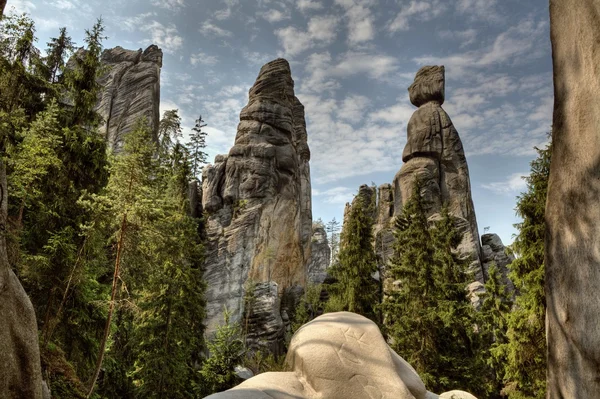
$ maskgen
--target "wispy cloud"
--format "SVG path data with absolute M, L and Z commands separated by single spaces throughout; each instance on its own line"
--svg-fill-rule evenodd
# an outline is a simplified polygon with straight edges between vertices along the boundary
M 499 22 L 503 20 L 503 17 L 498 8 L 498 0 L 457 0 L 455 3 L 456 11 L 460 14 L 469 16 L 472 20 L 479 21 Z
M 410 2 L 405 4 L 397 14 L 393 20 L 388 24 L 387 28 L 390 33 L 394 33 L 400 31 L 406 31 L 410 29 L 410 25 L 413 20 L 420 21 L 428 21 L 442 14 L 446 9 L 446 4 L 438 0 L 411 0 Z
M 285 11 L 281 11 L 276 9 L 270 9 L 270 10 L 259 13 L 259 16 L 271 23 L 281 22 L 281 21 L 290 19 L 291 17 L 289 10 Z
M 331 15 L 317 16 L 310 18 L 305 31 L 292 26 L 276 30 L 275 33 L 284 49 L 285 55 L 292 56 L 298 55 L 306 50 L 316 46 L 322 46 L 330 44 L 335 38 L 337 33 L 338 17 Z
M 152 0 L 151 4 L 154 6 L 166 9 L 175 10 L 182 9 L 185 5 L 185 0 Z
M 141 31 L 148 33 L 151 35 L 150 43 L 158 45 L 165 53 L 173 53 L 179 50 L 183 45 L 184 40 L 182 36 L 180 36 L 175 25 L 166 26 L 155 20 L 143 24 Z
M 296 6 L 302 13 L 315 10 L 319 10 L 323 8 L 323 6 L 321 2 L 316 0 L 299 0 L 296 2 Z
M 190 62 L 192 66 L 203 65 L 213 65 L 217 63 L 218 61 L 218 57 L 213 55 L 209 55 L 203 52 L 199 52 L 190 56 Z
M 489 184 L 482 184 L 481 187 L 485 189 L 489 190 L 498 194 L 509 195 L 514 195 L 519 193 L 525 190 L 527 186 L 526 182 L 523 178 L 529 174 L 527 173 L 514 173 L 507 177 L 506 181 L 487 183 Z
M 232 37 L 233 33 L 214 24 L 209 20 L 203 22 L 199 30 L 202 34 L 206 36 L 227 37 Z
M 330 204 L 341 205 L 352 201 L 354 194 L 355 190 L 347 187 L 340 186 L 322 191 L 318 190 L 312 190 L 313 196 L 318 196 L 323 198 L 323 202 Z
M 437 34 L 443 39 L 447 39 L 451 40 L 460 41 L 459 47 L 463 48 L 475 43 L 478 34 L 477 30 L 472 28 L 470 29 L 454 31 L 447 30 L 441 31 Z

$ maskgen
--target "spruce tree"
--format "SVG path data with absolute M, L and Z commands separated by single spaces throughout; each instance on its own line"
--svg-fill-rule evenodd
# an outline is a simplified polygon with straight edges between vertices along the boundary
M 45 60 L 47 68 L 47 75 L 50 83 L 55 83 L 60 76 L 65 66 L 65 61 L 75 49 L 74 44 L 71 38 L 67 33 L 66 27 L 59 28 L 59 36 L 56 38 L 51 38 L 47 45 L 47 56 Z
M 429 225 L 424 201 L 420 194 L 421 184 L 417 180 L 413 194 L 396 221 L 396 239 L 393 256 L 388 267 L 387 276 L 395 283 L 387 289 L 383 303 L 384 329 L 393 348 L 415 368 L 430 391 L 446 391 L 458 386 L 478 392 L 476 356 L 477 346 L 473 331 L 475 320 L 474 312 L 466 295 L 466 288 L 469 278 L 466 272 L 469 260 L 462 257 L 455 251 L 461 237 L 454 225 L 454 219 L 444 207 L 438 220 Z
M 195 121 L 195 125 L 192 129 L 193 132 L 190 136 L 190 140 L 187 144 L 190 153 L 192 168 L 192 172 L 194 176 L 198 177 L 201 172 L 201 166 L 207 162 L 207 154 L 203 151 L 206 147 L 206 139 L 207 133 L 201 130 L 207 126 L 201 116 Z
M 531 173 L 526 179 L 527 191 L 518 197 L 516 212 L 524 221 L 515 225 L 518 232 L 512 247 L 517 257 L 509 266 L 511 272 L 510 277 L 519 293 L 515 301 L 515 306 L 508 320 L 508 343 L 503 347 L 507 359 L 504 392 L 511 398 L 544 398 L 546 389 L 546 359 L 545 314 L 546 306 L 544 290 L 544 272 L 545 207 L 547 195 L 549 172 L 553 145 L 549 144 L 543 149 L 535 148 L 539 156 L 531 162 Z
M 326 306 L 326 311 L 339 311 L 343 310 L 361 314 L 375 321 L 380 321 L 375 309 L 379 303 L 380 293 L 379 283 L 372 277 L 377 271 L 376 259 L 372 243 L 373 237 L 372 230 L 374 222 L 370 215 L 371 204 L 364 204 L 362 197 L 357 197 L 354 202 L 344 224 L 341 240 L 341 246 L 338 256 L 338 262 L 330 268 L 330 274 L 338 281 L 330 286 L 330 298 Z

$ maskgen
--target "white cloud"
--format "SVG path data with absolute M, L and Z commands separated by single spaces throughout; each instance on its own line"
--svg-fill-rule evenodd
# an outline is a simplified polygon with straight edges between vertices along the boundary
M 371 102 L 368 97 L 360 95 L 354 94 L 345 98 L 342 102 L 340 106 L 337 111 L 338 118 L 346 121 L 352 124 L 353 123 L 355 124 L 363 120 L 366 114 Z
M 227 6 L 223 9 L 218 10 L 214 13 L 213 17 L 218 20 L 225 20 L 230 18 L 232 14 L 233 10 L 233 8 L 239 4 L 239 0 L 224 0 L 225 6 Z
M 167 53 L 171 53 L 175 52 L 181 48 L 183 44 L 183 38 L 179 34 L 175 26 L 175 25 L 166 26 L 155 20 L 145 24 L 141 27 L 141 31 L 151 34 L 151 43 L 155 44 L 162 48 L 163 51 Z
M 412 0 L 407 5 L 403 7 L 393 20 L 388 24 L 387 28 L 389 32 L 394 33 L 400 31 L 406 31 L 410 29 L 410 22 L 413 20 L 424 21 L 428 21 L 442 14 L 446 9 L 445 3 L 444 3 L 439 0 Z
M 546 40 L 547 32 L 547 22 L 537 22 L 531 19 L 525 19 L 515 26 L 511 27 L 497 36 L 492 45 L 482 49 L 460 53 L 444 57 L 424 56 L 413 59 L 419 64 L 432 64 L 445 65 L 448 76 L 459 77 L 471 73 L 469 70 L 507 64 L 512 65 L 540 57 L 550 50 L 543 45 L 541 40 Z
M 385 122 L 391 124 L 396 124 L 399 126 L 406 126 L 411 116 L 415 112 L 416 108 L 406 103 L 400 103 L 389 107 L 378 110 L 370 115 L 370 120 L 378 122 Z
M 290 15 L 289 10 L 283 12 L 279 10 L 275 9 L 271 9 L 260 14 L 260 16 L 267 21 L 271 23 L 281 22 L 281 21 L 285 20 L 290 19 Z
M 330 204 L 343 205 L 347 203 L 352 201 L 354 194 L 354 190 L 347 187 L 338 186 L 324 191 L 312 190 L 313 196 L 317 196 L 324 197 L 323 202 Z
M 156 12 L 148 12 L 125 18 L 119 21 L 118 26 L 122 29 L 126 31 L 133 31 L 139 29 L 137 28 L 142 28 L 146 25 L 149 18 L 157 16 Z
M 308 11 L 315 10 L 319 10 L 323 8 L 323 6 L 319 1 L 313 0 L 298 0 L 296 4 L 297 8 L 303 13 Z
M 190 57 L 190 62 L 192 66 L 203 65 L 213 65 L 217 63 L 218 61 L 218 57 L 213 55 L 209 55 L 203 52 L 198 52 L 200 53 L 192 54 Z
M 449 31 L 451 30 L 440 31 L 438 34 L 442 39 L 446 39 L 460 41 L 459 47 L 463 48 L 475 43 L 478 34 L 477 30 L 470 28 L 472 29 L 468 29 L 460 31 Z
M 482 184 L 481 187 L 485 189 L 489 190 L 498 194 L 509 195 L 514 195 L 519 193 L 525 190 L 527 186 L 526 182 L 523 177 L 528 175 L 528 173 L 514 173 L 507 177 L 506 181 L 498 182 L 494 182 L 486 184 Z
M 456 10 L 459 14 L 463 14 L 469 16 L 474 21 L 479 21 L 483 20 L 493 22 L 498 22 L 502 20 L 502 17 L 497 7 L 497 0 L 457 0 L 455 4 Z
M 330 44 L 335 38 L 338 19 L 334 16 L 317 16 L 309 19 L 306 32 L 291 26 L 276 30 L 275 33 L 283 47 L 286 55 L 291 56 L 297 55 L 312 47 Z
M 541 122 L 545 122 L 550 125 L 552 121 L 554 102 L 553 96 L 548 96 L 550 97 L 543 98 L 532 114 L 529 115 L 528 119 L 532 121 Z
M 15 12 L 19 14 L 26 13 L 30 13 L 37 8 L 35 4 L 33 4 L 33 2 L 25 0 L 11 0 L 6 4 L 7 10 L 5 11 L 9 11 L 13 8 Z
M 166 9 L 175 10 L 179 9 L 185 6 L 185 0 L 154 0 L 150 3 L 154 6 Z
M 206 36 L 229 37 L 233 36 L 233 33 L 218 26 L 214 24 L 209 20 L 203 22 L 199 30 L 202 34 Z
M 335 3 L 341 6 L 345 9 L 345 17 L 347 21 L 348 35 L 348 44 L 353 45 L 358 44 L 372 40 L 375 36 L 375 31 L 373 26 L 374 22 L 370 7 L 375 3 L 371 0 L 335 0 Z
M 275 58 L 273 55 L 249 50 L 245 48 L 242 51 L 242 57 L 252 65 L 263 65 L 269 61 Z

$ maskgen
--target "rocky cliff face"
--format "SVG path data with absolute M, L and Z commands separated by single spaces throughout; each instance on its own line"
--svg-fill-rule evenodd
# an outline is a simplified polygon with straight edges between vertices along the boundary
M 255 325 L 270 325 L 268 331 L 248 333 L 258 345 L 272 348 L 282 336 L 281 300 L 286 292 L 295 292 L 294 287 L 305 287 L 307 279 L 306 266 L 310 259 L 312 228 L 309 158 L 303 107 L 294 94 L 294 84 L 287 61 L 278 59 L 263 66 L 255 83 L 249 93 L 249 103 L 241 112 L 235 143 L 227 155 L 217 156 L 213 165 L 207 166 L 203 172 L 203 208 L 208 214 L 206 230 L 208 239 L 205 270 L 207 285 L 207 328 L 209 333 L 222 323 L 225 307 L 230 313 L 233 321 L 241 320 L 242 316 L 253 317 L 259 312 L 264 315 Z M 271 316 L 265 316 L 264 308 L 271 308 Z M 261 303 L 254 313 L 252 303 Z
M 145 50 L 127 50 L 120 47 L 105 50 L 101 56 L 102 65 L 106 68 L 106 72 L 98 81 L 103 87 L 96 110 L 103 117 L 103 123 L 99 129 L 106 138 L 111 149 L 118 150 L 122 145 L 124 136 L 132 130 L 137 120 L 141 118 L 145 118 L 156 135 L 159 121 L 160 93 L 160 73 L 162 65 L 162 51 L 155 45 L 151 45 Z
M 331 260 L 331 249 L 329 245 L 325 228 L 321 225 L 313 224 L 313 233 L 311 241 L 311 257 L 307 268 L 308 278 L 308 282 L 314 284 L 322 284 L 327 277 L 327 268 L 329 267 Z

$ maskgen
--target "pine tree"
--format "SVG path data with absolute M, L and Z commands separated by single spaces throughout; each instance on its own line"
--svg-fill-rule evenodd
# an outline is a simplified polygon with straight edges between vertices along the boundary
M 359 313 L 376 321 L 380 320 L 374 308 L 379 304 L 380 293 L 379 284 L 373 277 L 377 270 L 376 260 L 372 242 L 373 237 L 372 232 L 373 222 L 369 211 L 371 204 L 364 204 L 362 198 L 357 197 L 344 224 L 341 240 L 342 244 L 338 257 L 338 262 L 330 268 L 330 274 L 338 281 L 330 286 L 330 299 L 326 306 L 326 311 L 337 311 L 344 310 Z
M 326 231 L 329 235 L 329 243 L 331 251 L 331 262 L 333 265 L 336 261 L 339 248 L 339 237 L 340 223 L 336 221 L 335 216 L 331 221 L 327 222 L 326 227 Z
M 544 269 L 545 207 L 547 195 L 549 170 L 553 145 L 549 144 L 543 149 L 536 148 L 538 156 L 531 164 L 531 174 L 526 178 L 527 192 L 518 197 L 516 212 L 524 221 L 515 225 L 518 232 L 512 247 L 517 257 L 509 266 L 511 271 L 510 277 L 519 293 L 516 299 L 514 309 L 508 320 L 508 342 L 503 348 L 507 357 L 505 381 L 506 385 L 504 392 L 511 398 L 544 398 L 546 389 L 546 360 L 545 315 L 546 306 L 544 290 Z
M 202 249 L 198 242 L 197 222 L 187 215 L 187 186 L 181 183 L 191 179 L 191 172 L 182 147 L 176 145 L 172 155 L 171 172 L 160 197 L 161 214 L 159 218 L 151 222 L 152 228 L 143 241 L 143 252 L 147 254 L 152 270 L 137 303 L 140 311 L 135 318 L 134 344 L 136 355 L 135 368 L 133 373 L 134 383 L 138 388 L 137 395 L 150 398 L 181 398 L 190 397 L 190 385 L 198 376 L 193 363 L 198 360 L 203 347 L 204 289 L 205 285 L 200 267 L 202 260 Z
M 508 318 L 512 307 L 512 298 L 506 286 L 503 281 L 499 269 L 493 262 L 488 271 L 488 277 L 485 284 L 485 293 L 480 294 L 483 301 L 478 316 L 479 322 L 478 322 L 482 343 L 486 349 L 480 353 L 489 369 L 489 377 L 486 382 L 487 398 L 500 398 L 501 391 L 503 386 L 503 381 L 506 363 L 506 358 L 503 347 L 508 342 L 507 333 Z
M 68 71 L 66 78 L 66 83 L 73 103 L 71 119 L 70 121 L 72 125 L 91 126 L 95 126 L 100 119 L 94 109 L 98 100 L 98 95 L 100 88 L 97 78 L 101 71 L 101 63 L 100 58 L 102 50 L 102 41 L 107 38 L 103 36 L 104 28 L 102 19 L 100 17 L 91 30 L 86 30 L 84 42 L 88 45 L 84 51 L 79 51 L 73 56 L 74 64 L 74 68 Z
M 192 172 L 194 176 L 198 177 L 201 170 L 201 166 L 207 162 L 207 154 L 203 151 L 206 146 L 206 139 L 207 133 L 201 130 L 207 126 L 201 116 L 195 121 L 195 125 L 192 129 L 193 132 L 190 136 L 190 141 L 187 145 L 189 148 L 192 166 Z
M 70 36 L 67 35 L 66 27 L 59 28 L 59 36 L 56 38 L 51 38 L 47 45 L 47 56 L 45 60 L 48 72 L 47 76 L 50 83 L 55 83 L 60 74 L 65 66 L 65 61 L 75 49 L 74 44 Z
M 431 227 L 428 221 L 424 201 L 420 194 L 420 184 L 417 180 L 413 194 L 396 221 L 396 241 L 387 274 L 394 282 L 394 287 L 387 289 L 382 307 L 384 318 L 384 329 L 394 349 L 416 369 L 430 391 L 445 391 L 458 386 L 477 392 L 477 366 L 475 362 L 476 343 L 473 334 L 475 319 L 474 312 L 466 296 L 468 259 L 461 258 L 455 250 L 461 238 L 447 209 L 443 209 L 439 218 Z
M 167 153 L 181 137 L 182 133 L 181 123 L 181 119 L 178 114 L 178 109 L 165 111 L 162 118 L 159 123 L 158 136 L 159 150 Z

